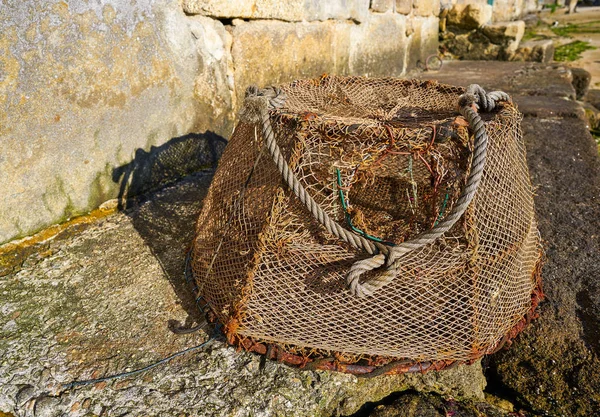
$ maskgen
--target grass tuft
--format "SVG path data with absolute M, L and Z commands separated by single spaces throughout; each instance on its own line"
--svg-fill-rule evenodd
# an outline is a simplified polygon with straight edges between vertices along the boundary
M 595 21 L 593 22 L 581 23 L 576 25 L 567 23 L 565 26 L 553 27 L 551 28 L 552 32 L 557 35 L 563 37 L 569 37 L 574 34 L 596 33 L 600 32 L 600 22 Z
M 560 46 L 555 49 L 554 60 L 557 61 L 567 62 L 574 61 L 580 58 L 582 53 L 588 50 L 596 49 L 596 47 L 592 46 L 587 42 L 577 40 Z

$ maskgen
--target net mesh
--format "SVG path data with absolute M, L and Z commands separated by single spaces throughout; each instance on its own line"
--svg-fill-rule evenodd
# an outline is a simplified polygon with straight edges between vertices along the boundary
M 469 362 L 495 349 L 532 308 L 532 296 L 539 284 L 540 241 L 535 221 L 532 195 L 520 126 L 521 115 L 511 103 L 502 103 L 497 111 L 482 115 L 489 138 L 486 166 L 476 196 L 464 215 L 442 238 L 401 258 L 396 279 L 367 298 L 352 297 L 346 286 L 346 276 L 352 263 L 368 256 L 326 232 L 287 186 L 266 149 L 259 124 L 239 122 L 221 159 L 198 222 L 192 266 L 199 291 L 232 344 L 264 353 L 274 346 L 281 356 L 300 358 L 297 363 L 305 364 L 319 358 L 332 358 L 337 364 L 367 364 L 372 368 L 402 360 L 417 363 Z M 378 242 L 400 243 L 428 230 L 450 213 L 468 177 L 473 139 L 467 123 L 457 112 L 458 97 L 465 89 L 431 82 L 353 77 L 323 77 L 317 80 L 296 81 L 281 87 L 287 97 L 284 107 L 269 112 L 276 140 L 291 169 L 309 193 L 330 216 L 345 227 Z

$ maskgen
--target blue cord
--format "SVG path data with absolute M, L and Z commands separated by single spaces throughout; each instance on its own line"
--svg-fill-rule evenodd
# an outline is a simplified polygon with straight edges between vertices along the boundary
M 63 388 L 67 390 L 77 386 L 83 386 L 116 379 L 132 376 L 145 372 L 169 361 L 177 357 L 202 348 L 212 341 L 216 339 L 216 331 L 210 338 L 201 344 L 175 353 L 167 357 L 145 367 L 128 372 L 111 375 L 106 377 L 72 382 L 67 384 L 63 384 Z

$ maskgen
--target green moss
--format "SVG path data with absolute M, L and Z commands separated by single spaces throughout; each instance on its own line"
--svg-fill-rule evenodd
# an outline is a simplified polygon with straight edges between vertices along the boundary
M 526 30 L 523 36 L 522 41 L 523 42 L 531 40 L 537 40 L 546 39 L 549 37 L 548 36 L 541 34 L 538 33 L 532 30 L 528 29 L 529 30 Z
M 544 10 L 545 9 L 549 8 L 550 9 L 550 13 L 553 14 L 555 13 L 558 7 L 559 6 L 555 3 L 553 4 L 545 4 L 542 6 Z
M 594 130 L 589 131 L 596 142 L 599 155 L 600 153 L 600 129 L 596 129 Z
M 558 47 L 555 49 L 554 60 L 557 61 L 574 61 L 580 58 L 582 53 L 588 50 L 597 49 L 593 46 L 592 46 L 587 42 L 580 41 L 578 40 Z
M 112 172 L 112 167 L 110 164 L 106 164 L 103 171 L 97 172 L 91 185 L 89 190 L 88 207 L 93 208 L 100 206 L 103 203 L 116 196 L 118 191 L 118 184 L 114 183 L 111 178 Z
M 589 22 L 577 24 L 568 24 L 564 26 L 555 27 L 551 28 L 552 32 L 559 36 L 564 37 L 569 37 L 574 34 L 596 33 L 600 32 L 600 21 L 595 21 L 593 22 Z

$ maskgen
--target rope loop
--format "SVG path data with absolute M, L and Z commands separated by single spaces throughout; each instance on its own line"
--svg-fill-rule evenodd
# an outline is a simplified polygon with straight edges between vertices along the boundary
M 346 229 L 330 217 L 308 193 L 288 165 L 277 144 L 268 112 L 285 106 L 286 93 L 278 87 L 269 87 L 261 90 L 251 85 L 246 91 L 244 105 L 240 113 L 240 118 L 243 122 L 260 124 L 265 144 L 285 182 L 320 224 L 330 233 L 356 248 L 367 252 L 371 257 L 356 261 L 351 267 L 346 280 L 350 294 L 359 298 L 373 295 L 376 291 L 392 282 L 398 274 L 400 259 L 405 255 L 432 243 L 453 227 L 462 216 L 474 197 L 483 174 L 485 164 L 488 138 L 483 121 L 479 115 L 478 110 L 489 112 L 494 110 L 500 101 L 510 101 L 510 96 L 502 91 L 487 92 L 477 84 L 471 84 L 458 100 L 461 115 L 466 119 L 474 135 L 474 146 L 470 170 L 466 185 L 450 213 L 430 230 L 419 235 L 415 238 L 395 246 L 388 246 L 370 240 L 361 235 Z M 361 281 L 361 277 L 368 272 L 377 270 L 377 274 Z
M 374 277 L 361 282 L 360 278 L 365 273 L 376 269 L 380 267 L 374 257 L 361 260 L 354 263 L 347 277 L 348 288 L 353 296 L 364 297 L 369 295 L 393 281 L 397 275 L 401 258 L 405 255 L 432 243 L 453 227 L 456 222 L 460 219 L 473 199 L 481 179 L 485 165 L 488 139 L 484 124 L 476 109 L 480 109 L 489 112 L 495 109 L 499 101 L 510 101 L 510 96 L 502 91 L 496 91 L 488 93 L 476 83 L 468 86 L 465 93 L 458 98 L 460 112 L 465 118 L 474 132 L 475 140 L 470 172 L 467 182 L 460 196 L 450 214 L 430 230 L 412 239 L 391 248 L 386 263 L 387 268 Z

